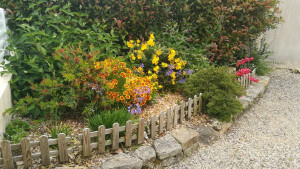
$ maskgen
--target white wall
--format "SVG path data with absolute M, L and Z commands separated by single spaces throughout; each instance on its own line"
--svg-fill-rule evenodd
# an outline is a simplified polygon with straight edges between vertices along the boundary
M 3 138 L 3 134 L 5 130 L 5 128 L 7 124 L 11 119 L 11 115 L 8 114 L 4 115 L 3 114 L 4 111 L 12 106 L 11 95 L 11 91 L 9 82 L 11 79 L 11 75 L 9 74 L 5 74 L 7 75 L 0 76 L 0 142 L 1 142 Z M 3 57 L 5 53 L 5 48 L 7 45 L 6 39 L 7 39 L 6 31 L 7 29 L 6 25 L 6 21 L 4 12 L 2 8 L 0 8 L 0 62 L 4 61 L 3 60 Z M 1 67 L 0 69 L 0 73 L 2 71 Z
M 282 16 L 284 20 L 283 24 L 278 25 L 277 29 L 270 31 L 266 33 L 266 40 L 270 45 L 270 49 L 273 53 L 272 52 L 271 58 L 278 62 L 287 64 L 290 67 L 300 67 L 300 0 L 281 0 L 280 7 L 282 11 L 281 17 Z

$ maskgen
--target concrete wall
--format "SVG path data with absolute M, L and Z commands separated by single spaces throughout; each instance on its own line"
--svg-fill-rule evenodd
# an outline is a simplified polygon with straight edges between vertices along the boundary
M 287 64 L 290 67 L 300 67 L 300 0 L 281 0 L 280 7 L 284 21 L 284 23 L 280 24 L 277 29 L 270 31 L 266 33 L 266 40 L 270 45 L 270 49 L 273 53 L 272 52 L 271 58 L 278 62 Z
M 11 75 L 9 74 L 5 74 L 7 75 L 0 76 L 0 142 L 2 141 L 3 137 L 3 133 L 5 132 L 5 128 L 7 124 L 11 119 L 11 115 L 8 114 L 4 115 L 3 114 L 4 111 L 12 106 L 11 95 L 11 91 L 9 82 L 11 79 Z M 4 61 L 3 60 L 3 57 L 5 53 L 5 49 L 7 45 L 7 41 L 6 43 L 7 38 L 6 31 L 7 31 L 5 15 L 4 10 L 0 8 L 0 62 Z M 2 71 L 1 67 L 0 69 L 0 73 Z

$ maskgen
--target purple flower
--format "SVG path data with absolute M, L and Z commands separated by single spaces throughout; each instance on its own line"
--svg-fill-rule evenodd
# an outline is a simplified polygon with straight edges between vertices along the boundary
M 181 79 L 177 82 L 184 83 L 186 80 L 186 78 L 182 79 Z
M 193 70 L 189 69 L 185 69 L 184 72 L 189 75 L 193 73 Z
M 176 71 L 176 75 L 179 76 L 183 73 L 182 72 L 180 69 L 177 73 Z
M 174 70 L 170 69 L 166 71 L 166 75 L 169 76 L 174 72 L 172 71 Z
M 142 63 L 138 65 L 139 67 L 144 68 L 144 64 Z
M 174 65 L 170 64 L 168 66 L 169 69 L 174 69 L 175 68 Z

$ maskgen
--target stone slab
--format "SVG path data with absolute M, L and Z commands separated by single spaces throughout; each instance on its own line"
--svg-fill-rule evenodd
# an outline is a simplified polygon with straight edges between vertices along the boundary
M 167 158 L 175 156 L 181 153 L 182 153 L 182 148 L 180 144 L 176 141 L 174 137 L 173 137 L 169 134 L 165 135 L 165 136 L 154 141 L 154 148 L 156 152 L 158 159 L 163 160 Z
M 154 162 L 156 158 L 156 153 L 153 147 L 149 146 L 142 146 L 137 149 L 136 150 L 134 153 L 135 156 L 139 158 L 143 161 L 143 166 L 145 166 L 150 163 Z
M 199 146 L 199 143 L 196 143 L 194 144 L 185 150 L 184 150 L 183 154 L 184 152 L 184 156 L 191 156 L 194 152 L 198 150 Z
M 180 153 L 175 156 L 170 157 L 161 161 L 161 166 L 163 167 L 167 167 L 173 164 L 180 162 L 183 158 L 183 152 Z
M 181 144 L 183 150 L 185 150 L 193 145 L 199 141 L 199 133 L 196 131 L 192 129 L 184 127 L 181 127 L 171 132 L 171 134 L 176 140 L 179 144 Z
M 120 154 L 113 156 L 104 162 L 101 166 L 102 169 L 141 169 L 143 164 L 143 161 L 137 157 L 134 157 L 127 154 L 121 153 Z
M 209 145 L 216 141 L 218 141 L 220 137 L 219 134 L 219 132 L 215 131 L 212 127 L 203 125 L 201 125 L 196 128 L 198 128 L 197 131 L 200 135 L 200 142 L 204 144 Z

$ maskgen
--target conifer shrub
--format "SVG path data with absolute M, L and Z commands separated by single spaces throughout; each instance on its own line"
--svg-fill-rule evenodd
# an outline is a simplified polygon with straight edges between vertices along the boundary
M 242 111 L 242 104 L 236 98 L 240 97 L 245 94 L 245 90 L 239 83 L 235 74 L 229 72 L 226 67 L 219 67 L 217 68 L 213 67 L 209 67 L 200 70 L 194 74 L 189 77 L 183 87 L 184 94 L 189 97 L 192 97 L 197 94 L 203 93 L 202 97 L 204 100 L 203 108 L 204 112 L 210 116 L 218 119 L 222 121 L 231 121 L 232 117 L 238 113 Z

